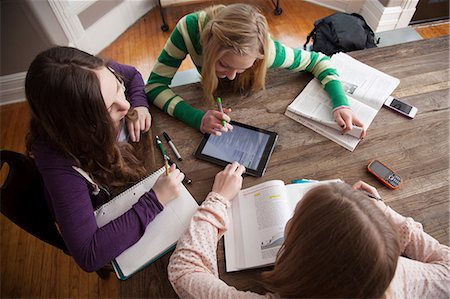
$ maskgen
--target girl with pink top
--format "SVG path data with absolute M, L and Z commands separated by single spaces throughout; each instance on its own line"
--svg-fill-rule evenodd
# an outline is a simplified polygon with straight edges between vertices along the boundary
M 390 208 L 382 201 L 368 197 L 365 191 L 379 198 L 376 188 L 360 181 L 352 186 L 343 183 L 321 185 L 309 191 L 297 205 L 294 215 L 286 225 L 284 244 L 279 252 L 273 270 L 262 273 L 261 282 L 269 292 L 263 295 L 240 291 L 228 285 L 218 277 L 216 250 L 218 240 L 223 236 L 229 223 L 227 209 L 232 204 L 232 200 L 241 188 L 244 167 L 235 162 L 217 174 L 211 191 L 192 219 L 189 228 L 180 239 L 168 267 L 170 280 L 177 294 L 182 298 L 225 298 L 259 297 L 276 298 L 280 297 L 387 298 L 450 298 L 450 248 L 442 244 L 423 231 L 421 224 L 402 216 Z

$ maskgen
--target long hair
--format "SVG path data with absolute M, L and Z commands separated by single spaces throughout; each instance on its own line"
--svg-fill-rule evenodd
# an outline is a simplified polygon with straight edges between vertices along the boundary
M 68 47 L 53 47 L 38 54 L 31 64 L 27 73 L 25 84 L 26 97 L 32 112 L 27 141 L 27 153 L 32 156 L 32 147 L 35 142 L 44 142 L 67 157 L 72 158 L 75 166 L 79 167 L 88 172 L 96 182 L 103 186 L 121 189 L 134 183 L 150 172 L 154 162 L 149 159 L 144 159 L 143 147 L 151 149 L 148 133 L 143 135 L 140 143 L 135 147 L 125 142 L 117 142 L 118 129 L 110 117 L 102 96 L 99 79 L 94 71 L 106 66 L 106 62 L 99 58 L 77 49 Z M 136 117 L 131 110 L 126 117 Z
M 267 288 L 283 297 L 360 298 L 382 298 L 394 275 L 400 253 L 399 235 L 394 225 L 389 221 L 382 211 L 361 192 L 352 189 L 348 184 L 336 183 L 317 187 L 307 193 L 297 207 L 293 217 L 283 245 L 279 253 L 273 270 L 263 273 L 263 279 Z
M 210 7 L 205 10 L 208 21 L 201 34 L 201 41 L 203 49 L 202 82 L 205 99 L 210 101 L 214 101 L 214 93 L 217 88 L 218 82 L 215 66 L 219 58 L 227 52 L 232 52 L 239 55 L 252 55 L 257 58 L 253 66 L 242 73 L 237 75 L 233 83 L 236 90 L 243 92 L 250 92 L 259 90 L 264 88 L 265 82 L 268 47 L 269 38 L 268 25 L 266 19 L 255 7 L 245 4 L 234 4 L 226 6 L 222 5 Z

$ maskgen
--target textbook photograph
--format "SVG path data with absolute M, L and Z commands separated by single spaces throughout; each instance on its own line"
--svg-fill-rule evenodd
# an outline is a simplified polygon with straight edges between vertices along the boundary
M 306 192 L 312 188 L 322 184 L 333 182 L 341 182 L 340 180 L 312 181 L 307 183 L 291 184 L 285 185 L 283 181 L 279 180 L 271 180 L 240 191 L 236 197 L 232 200 L 233 204 L 228 210 L 228 214 L 230 219 L 230 224 L 228 229 L 224 236 L 226 269 L 227 273 L 246 269 L 255 268 L 271 265 L 275 262 L 276 256 L 284 240 L 284 229 L 287 222 L 293 215 L 296 206 Z
M 332 56 L 331 61 L 338 72 L 340 81 L 345 92 L 350 106 L 357 118 L 363 123 L 366 130 L 367 130 L 378 112 L 386 100 L 396 88 L 399 84 L 400 80 L 373 68 L 359 61 L 344 53 L 339 53 Z M 332 112 L 332 104 L 331 100 L 317 79 L 313 79 L 286 109 L 285 115 L 333 141 L 351 151 L 355 149 L 359 142 L 362 131 L 360 127 L 353 126 L 353 129 L 345 135 L 340 134 L 341 129 L 334 119 Z

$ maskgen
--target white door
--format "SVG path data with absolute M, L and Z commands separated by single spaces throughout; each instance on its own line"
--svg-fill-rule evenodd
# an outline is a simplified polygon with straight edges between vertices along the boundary
M 49 3 L 58 21 L 61 25 L 69 41 L 70 45 L 81 49 L 92 54 L 96 54 L 110 44 L 129 27 L 152 8 L 155 4 L 154 0 L 86 0 L 82 1 L 72 0 L 48 0 Z

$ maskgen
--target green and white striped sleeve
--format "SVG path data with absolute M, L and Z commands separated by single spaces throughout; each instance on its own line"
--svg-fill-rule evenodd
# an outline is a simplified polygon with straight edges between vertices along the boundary
M 347 99 L 340 82 L 336 71 L 331 65 L 329 57 L 319 52 L 310 52 L 303 50 L 290 48 L 277 41 L 271 39 L 269 46 L 268 67 L 273 68 L 283 68 L 298 72 L 310 72 L 319 80 L 331 99 L 333 104 L 333 109 L 343 106 L 349 106 Z
M 183 98 L 174 93 L 169 87 L 174 76 L 181 64 L 189 53 L 194 63 L 197 67 L 201 67 L 201 48 L 199 38 L 199 20 L 198 13 L 194 13 L 185 16 L 179 21 L 171 34 L 159 56 L 149 77 L 145 90 L 149 102 L 156 106 L 168 114 L 195 128 L 199 129 L 204 112 L 194 108 L 186 103 Z

